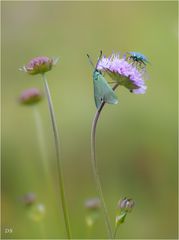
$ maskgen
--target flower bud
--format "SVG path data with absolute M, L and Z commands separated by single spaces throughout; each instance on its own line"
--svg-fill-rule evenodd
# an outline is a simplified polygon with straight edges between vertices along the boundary
M 25 90 L 21 93 L 20 98 L 21 99 L 19 99 L 22 104 L 30 105 L 38 102 L 42 99 L 42 95 L 38 89 L 34 88 L 30 88 L 30 89 Z
M 122 199 L 118 202 L 117 206 L 116 221 L 116 226 L 118 226 L 123 223 L 124 223 L 125 220 L 128 213 L 131 212 L 134 206 L 134 201 L 131 199 L 129 199 L 125 197 L 125 198 Z
M 32 75 L 38 74 L 42 74 L 51 70 L 53 65 L 57 64 L 58 58 L 51 58 L 44 56 L 40 56 L 42 57 L 37 57 L 33 59 L 26 65 L 18 69 L 21 71 L 27 72 L 28 73 Z
M 36 197 L 35 193 L 29 192 L 30 193 L 26 193 L 23 197 L 22 195 L 22 199 L 21 197 L 23 203 L 27 206 L 30 206 L 35 203 L 36 199 Z
M 131 212 L 133 208 L 135 203 L 134 200 L 130 199 L 129 199 L 125 197 L 126 198 L 121 199 L 118 203 L 118 208 L 122 211 L 127 212 Z

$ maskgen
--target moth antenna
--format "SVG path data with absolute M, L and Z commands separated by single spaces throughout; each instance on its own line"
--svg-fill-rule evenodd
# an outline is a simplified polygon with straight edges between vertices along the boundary
M 88 53 L 87 55 L 88 59 L 90 64 L 91 64 L 94 69 L 95 69 L 95 67 Z
M 102 50 L 100 50 L 100 55 L 99 55 L 97 63 L 95 68 L 97 69 L 100 59 L 101 61 L 102 54 Z

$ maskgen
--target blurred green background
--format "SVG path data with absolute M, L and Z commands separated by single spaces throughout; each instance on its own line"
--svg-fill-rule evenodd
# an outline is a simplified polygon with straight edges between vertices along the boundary
M 119 199 L 126 196 L 134 199 L 136 203 L 135 208 L 132 213 L 127 216 L 126 223 L 120 227 L 120 237 L 129 239 L 154 238 L 177 239 L 177 69 L 178 65 L 177 52 L 178 35 L 177 28 L 178 2 L 45 2 L 18 2 L 2 2 L 2 235 L 3 239 L 48 238 L 65 238 L 65 232 L 62 211 L 58 209 L 54 147 L 46 99 L 33 107 L 21 106 L 18 101 L 18 97 L 23 90 L 32 87 L 36 87 L 43 91 L 43 83 L 40 76 L 32 76 L 19 72 L 18 68 L 35 56 L 59 56 L 60 60 L 56 67 L 47 75 L 56 113 L 61 139 L 66 192 L 73 238 L 106 238 L 106 232 L 102 214 L 92 229 L 88 229 L 85 222 L 86 211 L 84 207 L 84 200 L 97 196 L 90 160 L 90 130 L 93 117 L 96 110 L 93 97 L 92 71 L 85 54 L 89 53 L 95 63 L 101 49 L 107 56 L 114 52 L 138 51 L 146 55 L 152 64 L 148 68 L 149 80 L 147 80 L 148 89 L 145 95 L 130 94 L 128 90 L 122 87 L 116 91 L 120 102 L 117 106 L 107 105 L 102 113 L 97 130 L 97 155 L 104 194 L 111 218 L 114 224 L 115 218 L 116 205 Z M 26 192 L 34 192 L 37 196 L 37 203 L 45 203 L 46 213 L 43 221 L 38 223 L 29 219 L 27 210 L 20 199 Z M 39 114 L 43 131 L 44 151 L 40 151 L 35 121 L 35 111 Z M 48 165 L 48 176 L 44 172 L 43 159 Z M 5 228 L 13 228 L 13 233 L 5 233 Z

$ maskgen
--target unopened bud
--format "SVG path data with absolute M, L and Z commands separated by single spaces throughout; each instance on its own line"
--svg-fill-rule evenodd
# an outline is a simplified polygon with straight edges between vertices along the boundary
M 130 212 L 131 212 L 135 204 L 134 200 L 130 199 L 129 199 L 125 197 L 126 198 L 121 199 L 118 203 L 118 207 L 121 211 Z
M 42 95 L 38 89 L 36 88 L 31 88 L 24 90 L 21 94 L 19 99 L 21 100 L 19 101 L 23 104 L 29 105 L 34 104 L 38 102 L 42 99 Z

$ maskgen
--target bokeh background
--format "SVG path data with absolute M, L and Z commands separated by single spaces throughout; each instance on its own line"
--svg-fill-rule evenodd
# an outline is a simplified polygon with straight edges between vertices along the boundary
M 60 60 L 56 67 L 47 75 L 56 113 L 61 139 L 66 192 L 73 238 L 107 238 L 102 213 L 93 228 L 89 229 L 86 224 L 85 219 L 87 212 L 84 206 L 84 201 L 89 198 L 97 196 L 90 160 L 90 132 L 93 116 L 96 111 L 93 96 L 92 70 L 86 56 L 88 52 L 95 63 L 101 49 L 107 56 L 114 52 L 139 51 L 146 55 L 152 64 L 147 66 L 149 78 L 147 82 L 148 89 L 145 95 L 138 95 L 130 94 L 128 90 L 122 87 L 116 91 L 120 102 L 117 106 L 107 105 L 102 113 L 97 130 L 97 155 L 104 194 L 110 214 L 111 221 L 115 222 L 116 205 L 119 199 L 126 196 L 134 199 L 136 203 L 135 208 L 132 213 L 127 216 L 126 223 L 120 227 L 120 238 L 133 239 L 144 239 L 149 238 L 162 239 L 177 239 L 177 68 L 178 64 L 177 53 L 178 32 L 177 26 L 178 2 L 41 2 L 26 1 L 22 2 L 4 2 L 2 4 L 2 235 L 3 239 L 48 238 L 65 238 L 65 232 L 62 212 L 59 208 L 59 202 L 57 193 L 54 146 L 46 99 L 37 105 L 30 107 L 20 105 L 18 99 L 21 92 L 30 87 L 37 87 L 43 92 L 43 83 L 40 76 L 32 76 L 19 72 L 18 68 L 35 56 L 59 56 Z M 21 197 L 28 192 L 34 192 L 37 197 L 37 202 L 45 205 L 46 213 L 42 221 L 36 222 L 29 218 L 29 211 L 21 201 Z M 40 151 L 39 134 L 36 127 L 37 113 L 39 118 L 44 150 Z M 13 229 L 12 233 L 7 233 L 6 228 Z

